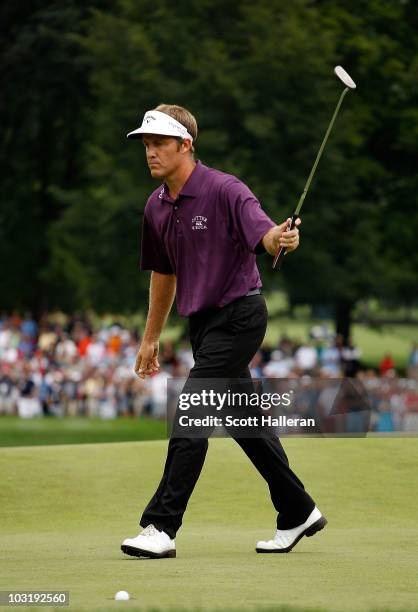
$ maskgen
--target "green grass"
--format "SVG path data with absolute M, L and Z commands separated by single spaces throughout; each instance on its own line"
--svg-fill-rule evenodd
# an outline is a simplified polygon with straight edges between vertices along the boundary
M 353 324 L 352 333 L 354 341 L 363 351 L 363 363 L 377 368 L 385 352 L 390 352 L 394 358 L 397 368 L 401 370 L 405 369 L 413 341 L 418 343 L 418 325 L 389 324 L 383 325 L 378 329 L 359 324 Z M 311 307 L 307 304 L 294 307 L 295 318 L 288 317 L 289 305 L 286 293 L 281 290 L 264 292 L 269 312 L 269 321 L 266 337 L 266 341 L 274 345 L 282 335 L 286 335 L 292 339 L 302 342 L 306 341 L 312 325 L 326 323 L 330 329 L 334 330 L 334 320 L 316 320 L 310 317 Z M 417 307 L 390 309 L 386 308 L 376 300 L 369 300 L 369 311 L 372 317 L 376 320 L 387 318 L 394 320 L 409 317 L 418 318 L 418 311 Z M 93 311 L 88 314 L 99 326 L 104 321 L 109 325 L 117 321 L 140 330 L 144 328 L 145 313 L 139 313 L 130 316 L 116 315 L 105 318 L 99 318 Z M 186 320 L 175 315 L 176 311 L 173 307 L 173 313 L 170 317 L 169 325 L 163 329 L 161 336 L 161 342 L 170 341 L 176 342 L 181 336 L 187 326 Z
M 355 344 L 362 349 L 362 362 L 377 368 L 385 353 L 390 353 L 394 359 L 397 368 L 404 370 L 407 364 L 407 360 L 411 350 L 412 342 L 418 342 L 418 326 L 406 325 L 386 325 L 380 331 L 358 324 L 354 324 L 352 330 L 353 339 Z M 287 336 L 293 340 L 303 342 L 308 339 L 309 331 L 316 322 L 310 319 L 301 320 L 278 317 L 269 319 L 265 342 L 275 345 L 282 336 Z M 331 330 L 333 329 L 333 322 L 326 322 Z
M 394 359 L 397 368 L 402 371 L 406 368 L 408 358 L 413 342 L 418 342 L 418 325 L 385 324 L 380 330 L 359 324 L 352 324 L 352 335 L 354 343 L 362 350 L 362 362 L 369 366 L 377 368 L 385 353 L 390 353 Z M 297 342 L 305 342 L 309 337 L 309 332 L 313 325 L 326 323 L 331 331 L 335 328 L 333 321 L 318 321 L 308 318 L 291 318 L 283 316 L 269 316 L 267 331 L 265 341 L 271 345 L 276 345 L 282 336 L 286 336 Z M 183 330 L 180 326 L 166 328 L 161 341 L 169 340 L 176 341 Z
M 98 418 L 76 417 L 57 418 L 53 417 L 47 418 L 23 419 L 12 416 L 0 416 L 0 447 L 7 446 L 34 446 L 54 444 L 94 443 L 105 442 L 135 441 L 166 438 L 167 425 L 165 421 L 148 418 L 121 417 L 110 420 L 105 420 Z
M 398 369 L 402 371 L 406 368 L 408 356 L 413 342 L 418 342 L 418 325 L 410 325 L 396 324 L 384 325 L 379 329 L 374 328 L 359 324 L 352 324 L 352 334 L 354 341 L 363 351 L 362 361 L 367 365 L 377 368 L 385 353 L 391 353 Z M 310 330 L 314 324 L 327 324 L 330 330 L 334 330 L 334 320 L 316 320 L 309 317 L 309 306 L 295 308 L 296 318 L 291 318 L 285 314 L 288 310 L 288 304 L 286 296 L 283 292 L 269 292 L 265 294 L 269 312 L 269 319 L 265 341 L 275 346 L 280 338 L 285 335 L 298 342 L 304 342 L 308 339 Z M 184 327 L 180 324 L 174 324 L 163 330 L 162 341 L 177 341 L 181 334 Z
M 418 342 L 418 325 L 408 325 L 398 324 L 384 325 L 379 329 L 374 328 L 360 324 L 352 324 L 352 335 L 354 343 L 362 349 L 362 362 L 377 368 L 385 353 L 391 353 L 397 368 L 403 371 L 406 367 L 409 354 L 413 341 Z M 309 308 L 298 307 L 296 318 L 289 318 L 283 314 L 288 307 L 286 296 L 280 292 L 271 292 L 266 294 L 266 299 L 270 316 L 266 336 L 266 341 L 276 345 L 280 337 L 285 335 L 296 341 L 303 342 L 308 338 L 310 329 L 316 324 L 327 324 L 330 330 L 334 330 L 334 321 L 330 320 L 324 321 L 317 321 L 307 316 Z
M 418 503 L 418 447 L 416 439 L 286 439 L 284 443 L 292 464 L 330 522 L 326 529 L 313 538 L 304 538 L 289 555 L 258 555 L 253 551 L 256 540 L 273 536 L 275 515 L 270 502 L 267 487 L 233 440 L 211 439 L 206 465 L 190 502 L 177 541 L 177 559 L 143 560 L 124 556 L 119 549 L 121 539 L 137 533 L 137 520 L 158 483 L 164 463 L 167 441 L 158 441 L 112 444 L 33 447 L 0 449 L 0 542 L 0 590 L 37 589 L 70 590 L 71 610 L 181 610 L 324 610 L 328 611 L 417 610 L 418 524 L 416 510 Z M 113 602 L 115 591 L 127 589 L 133 598 L 130 602 Z

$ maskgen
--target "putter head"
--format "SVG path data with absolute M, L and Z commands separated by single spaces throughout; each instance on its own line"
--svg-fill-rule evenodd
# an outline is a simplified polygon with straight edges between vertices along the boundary
M 336 66 L 334 69 L 335 73 L 345 86 L 351 89 L 355 89 L 356 88 L 356 84 L 355 83 L 345 70 L 340 66 Z

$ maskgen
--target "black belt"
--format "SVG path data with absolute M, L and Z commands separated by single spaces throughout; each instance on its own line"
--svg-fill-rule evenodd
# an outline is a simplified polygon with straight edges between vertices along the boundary
M 255 295 L 261 294 L 261 289 L 259 288 L 252 288 L 254 289 L 250 289 L 246 295 L 245 296 L 245 297 Z

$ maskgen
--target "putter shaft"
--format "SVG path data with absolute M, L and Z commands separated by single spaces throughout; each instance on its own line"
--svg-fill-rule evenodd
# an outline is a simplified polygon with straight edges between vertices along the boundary
M 329 124 L 323 140 L 310 173 L 307 180 L 303 191 L 301 195 L 297 206 L 295 210 L 295 215 L 299 215 L 299 213 L 309 188 L 317 167 L 327 141 L 344 98 L 349 89 L 350 88 L 346 87 L 341 94 L 332 117 Z
M 295 223 L 298 217 L 312 180 L 323 152 L 325 146 L 344 98 L 349 89 L 347 86 L 341 94 L 333 114 L 318 152 L 310 173 L 306 182 L 302 193 L 300 197 L 296 208 L 292 216 L 291 222 L 287 229 L 292 229 L 295 227 Z M 279 269 L 283 258 L 286 252 L 286 247 L 281 247 L 277 253 L 273 260 L 272 267 L 274 269 Z

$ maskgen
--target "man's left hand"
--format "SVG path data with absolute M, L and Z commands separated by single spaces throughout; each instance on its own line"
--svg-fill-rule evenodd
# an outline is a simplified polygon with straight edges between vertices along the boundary
M 287 227 L 291 224 L 291 220 L 289 217 L 285 222 L 270 229 L 264 237 L 263 240 L 263 244 L 268 253 L 272 255 L 276 255 L 280 247 L 286 248 L 287 252 L 295 251 L 299 244 L 299 232 L 298 227 L 301 222 L 300 218 L 296 220 L 296 227 L 291 230 L 287 230 Z

